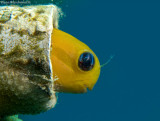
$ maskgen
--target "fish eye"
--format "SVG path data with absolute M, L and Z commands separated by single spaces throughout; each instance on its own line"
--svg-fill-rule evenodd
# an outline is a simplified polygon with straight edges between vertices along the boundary
M 87 52 L 85 52 L 81 54 L 78 61 L 78 65 L 80 69 L 84 71 L 88 71 L 92 69 L 94 67 L 95 61 L 94 57 L 91 53 Z

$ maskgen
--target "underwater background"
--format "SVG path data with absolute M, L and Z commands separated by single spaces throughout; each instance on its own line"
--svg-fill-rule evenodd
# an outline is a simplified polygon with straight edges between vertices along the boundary
M 105 0 L 56 0 L 55 3 L 60 7 L 61 7 L 64 14 L 59 23 L 60 29 L 76 37 L 80 40 L 88 45 L 96 54 L 99 58 L 101 64 L 105 63 L 112 55 L 115 55 L 108 65 L 107 65 L 101 69 L 101 74 L 98 81 L 93 90 L 85 94 L 67 94 L 59 93 L 58 100 L 56 107 L 44 113 L 37 115 L 19 115 L 25 121 L 159 121 L 160 119 L 160 3 L 156 1 L 127 1 Z M 31 4 L 44 4 L 51 3 L 51 1 L 41 1 L 36 2 L 30 0 Z

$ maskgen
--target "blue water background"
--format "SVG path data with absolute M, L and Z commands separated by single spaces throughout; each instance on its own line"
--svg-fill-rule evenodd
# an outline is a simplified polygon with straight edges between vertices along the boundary
M 26 121 L 160 121 L 160 3 L 155 3 L 147 1 L 143 3 L 143 2 L 134 1 L 128 2 L 122 2 L 103 0 L 77 0 L 65 3 L 60 5 L 66 16 L 60 20 L 60 29 L 69 33 L 76 37 L 88 45 L 98 55 L 101 64 L 105 63 L 109 59 L 110 55 L 115 55 L 114 59 L 106 66 L 101 69 L 101 74 L 99 79 L 93 90 L 85 94 L 59 94 L 58 102 L 55 108 L 47 112 L 34 116 L 30 115 L 20 116 Z

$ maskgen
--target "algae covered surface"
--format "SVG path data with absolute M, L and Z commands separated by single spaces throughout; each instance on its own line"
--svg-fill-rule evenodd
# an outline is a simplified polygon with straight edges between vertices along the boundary
M 0 117 L 5 120 L 10 121 L 18 119 L 18 117 L 8 115 L 21 114 L 37 114 L 48 110 L 54 107 L 57 101 L 56 92 L 53 90 L 54 86 L 53 84 L 52 69 L 50 62 L 50 50 L 51 34 L 53 29 L 58 27 L 58 8 L 54 5 L 41 5 L 37 6 L 28 6 L 24 7 L 14 6 L 1 6 L 0 9 L 0 44 L 0 105 Z
M 160 59 L 159 54 L 160 50 L 159 45 L 160 45 L 159 40 L 160 40 L 159 33 L 160 24 L 159 13 L 160 9 L 159 6 L 160 2 L 146 0 L 146 1 L 139 0 L 131 1 L 127 1 L 91 0 L 80 0 L 79 2 L 72 4 L 71 3 L 62 5 L 62 10 L 66 13 L 66 17 L 62 19 L 59 25 L 61 29 L 77 37 L 91 47 L 100 59 L 101 64 L 105 63 L 108 59 L 110 55 L 115 54 L 114 59 L 106 66 L 102 68 L 102 72 L 98 82 L 94 90 L 84 95 L 63 94 L 59 94 L 59 99 L 58 103 L 54 109 L 48 111 L 48 112 L 37 115 L 31 115 L 19 116 L 25 121 L 48 121 L 53 120 L 64 121 L 159 121 L 160 119 L 159 115 L 160 109 L 160 98 L 159 94 L 160 90 L 159 85 L 160 75 L 159 77 Z

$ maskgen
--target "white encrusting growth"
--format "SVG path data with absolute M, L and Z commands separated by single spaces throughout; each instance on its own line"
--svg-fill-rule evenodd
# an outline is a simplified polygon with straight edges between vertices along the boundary
M 59 9 L 54 5 L 39 5 L 35 6 L 26 6 L 22 7 L 16 6 L 4 6 L 0 7 L 0 68 L 0 116 L 18 114 L 34 114 L 38 113 L 43 112 L 50 109 L 55 105 L 57 100 L 55 93 L 53 89 L 54 87 L 53 83 L 52 70 L 52 66 L 50 61 L 51 39 L 51 35 L 54 28 L 58 28 Z

